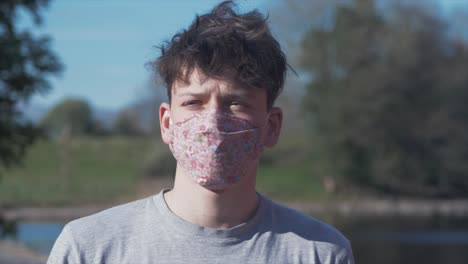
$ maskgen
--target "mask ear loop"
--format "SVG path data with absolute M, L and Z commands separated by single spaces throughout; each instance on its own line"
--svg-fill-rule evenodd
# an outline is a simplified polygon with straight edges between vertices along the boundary
M 263 125 L 258 127 L 258 129 L 266 130 L 266 129 L 268 125 L 268 120 L 271 113 L 272 112 L 268 111 L 266 119 L 264 124 Z M 264 153 L 263 152 L 265 149 L 265 144 L 263 142 L 260 142 L 259 145 L 260 153 Z M 261 140 L 262 141 L 264 140 L 263 134 Z
M 173 145 L 174 141 L 173 143 L 173 122 L 171 117 L 169 117 L 169 125 L 168 129 L 170 137 L 169 144 L 169 145 Z

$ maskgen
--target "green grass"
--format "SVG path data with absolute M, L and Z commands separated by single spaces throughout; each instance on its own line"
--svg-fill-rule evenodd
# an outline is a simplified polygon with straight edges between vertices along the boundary
M 308 138 L 305 134 L 295 131 L 290 131 L 285 135 L 283 134 L 279 142 L 274 148 L 266 150 L 261 160 L 257 178 L 257 187 L 260 192 L 272 197 L 288 200 L 307 200 L 324 198 L 327 195 L 322 187 L 321 180 L 318 176 L 314 174 L 311 161 Z
M 149 149 L 152 145 L 150 139 L 140 138 L 84 138 L 72 139 L 67 143 L 52 141 L 42 141 L 35 144 L 29 151 L 21 167 L 1 171 L 0 188 L 0 205 L 47 205 L 78 204 L 110 201 L 115 198 L 132 192 L 140 178 L 142 165 Z
M 326 195 L 319 179 L 311 174 L 308 169 L 303 166 L 273 166 L 263 167 L 261 166 L 258 173 L 257 182 L 257 187 L 258 191 L 270 197 L 288 200 L 309 200 L 322 198 Z

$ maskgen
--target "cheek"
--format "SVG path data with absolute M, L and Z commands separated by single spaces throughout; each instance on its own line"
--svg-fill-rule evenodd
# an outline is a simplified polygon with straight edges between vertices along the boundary
M 258 127 L 258 120 L 253 115 L 246 113 L 234 113 L 234 116 L 240 119 L 247 121 L 251 124 L 255 126 L 256 127 Z
M 255 111 L 251 113 L 242 113 L 236 114 L 236 117 L 243 119 L 247 121 L 253 125 L 258 128 L 266 127 L 267 123 L 267 114 Z
M 192 116 L 193 114 L 194 113 L 187 112 L 177 108 L 178 107 L 175 107 L 171 109 L 171 113 L 170 117 L 171 117 L 172 124 L 183 121 L 184 120 Z

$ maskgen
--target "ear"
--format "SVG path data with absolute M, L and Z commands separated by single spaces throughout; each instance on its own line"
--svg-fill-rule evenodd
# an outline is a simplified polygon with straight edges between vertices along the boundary
M 170 133 L 169 135 L 170 119 L 171 117 L 170 112 L 170 105 L 167 103 L 162 103 L 159 108 L 159 120 L 161 132 L 161 136 L 164 143 L 169 144 L 171 140 Z
M 269 148 L 270 148 L 276 145 L 279 139 L 280 134 L 282 125 L 283 115 L 281 108 L 277 107 L 273 107 L 269 112 L 266 127 L 266 131 L 264 145 Z

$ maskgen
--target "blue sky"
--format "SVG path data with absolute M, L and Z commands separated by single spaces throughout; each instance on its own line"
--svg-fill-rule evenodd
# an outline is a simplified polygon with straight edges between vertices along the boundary
M 92 105 L 114 110 L 130 103 L 141 97 L 144 85 L 148 81 L 150 74 L 145 63 L 157 57 L 159 52 L 153 47 L 160 44 L 171 37 L 177 31 L 189 25 L 194 18 L 195 14 L 201 14 L 211 9 L 220 0 L 174 1 L 126 1 L 122 0 L 112 1 L 95 1 L 89 0 L 79 1 L 57 0 L 51 2 L 49 7 L 43 12 L 44 22 L 39 31 L 50 35 L 53 39 L 53 49 L 59 56 L 66 67 L 60 78 L 52 78 L 53 89 L 45 95 L 34 96 L 32 103 L 50 106 L 67 97 L 79 97 L 87 99 Z M 257 8 L 264 11 L 268 1 L 240 1 L 240 10 Z
M 148 1 L 102 0 L 84 0 L 80 1 L 56 0 L 51 2 L 49 7 L 43 13 L 44 23 L 38 31 L 49 34 L 53 39 L 53 49 L 59 56 L 66 67 L 60 78 L 52 78 L 53 89 L 47 94 L 33 97 L 32 102 L 39 105 L 50 106 L 68 97 L 79 97 L 87 99 L 93 106 L 114 110 L 123 107 L 144 96 L 144 87 L 150 75 L 145 63 L 157 57 L 159 52 L 153 47 L 168 39 L 177 31 L 188 26 L 196 14 L 205 13 L 221 0 L 181 0 L 177 1 L 161 0 Z M 274 1 L 262 0 L 253 1 L 238 1 L 241 10 L 248 10 L 256 8 L 263 12 L 268 11 Z M 462 0 L 441 0 L 440 2 L 443 9 L 447 11 L 456 8 L 460 5 L 466 5 L 468 1 Z

